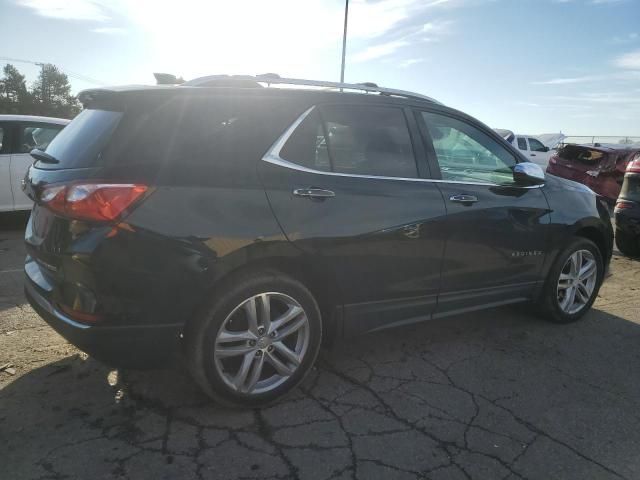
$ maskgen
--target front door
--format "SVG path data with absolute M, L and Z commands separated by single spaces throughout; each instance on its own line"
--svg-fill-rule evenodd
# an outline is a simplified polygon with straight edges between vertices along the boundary
M 550 221 L 549 207 L 541 187 L 525 187 L 514 183 L 512 170 L 517 161 L 515 155 L 488 130 L 465 119 L 437 112 L 422 111 L 417 116 L 424 134 L 431 161 L 432 170 L 441 177 L 440 186 L 447 210 L 445 250 L 438 310 L 441 315 L 494 304 L 508 303 L 530 298 L 540 279 L 541 268 L 547 251 L 548 226 Z
M 300 118 L 260 163 L 259 171 L 274 212 L 288 239 L 318 263 L 327 266 L 335 279 L 344 303 L 345 335 L 428 318 L 436 305 L 444 240 L 441 225 L 445 217 L 445 207 L 437 184 L 425 180 L 427 167 L 421 142 L 413 142 L 419 135 L 413 118 L 403 108 L 341 104 L 313 107 Z

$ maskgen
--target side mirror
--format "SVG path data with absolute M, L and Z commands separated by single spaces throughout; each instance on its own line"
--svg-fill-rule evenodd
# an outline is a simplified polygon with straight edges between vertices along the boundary
M 545 176 L 544 172 L 540 166 L 534 163 L 528 162 L 523 162 L 515 165 L 513 172 L 513 177 L 516 184 L 523 185 L 542 185 L 545 181 Z
M 547 146 L 544 146 L 542 151 L 545 152 L 549 152 L 550 150 L 551 149 Z

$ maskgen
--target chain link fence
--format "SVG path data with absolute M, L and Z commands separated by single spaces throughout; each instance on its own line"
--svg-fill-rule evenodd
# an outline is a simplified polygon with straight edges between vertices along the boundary
M 568 136 L 562 140 L 562 144 L 584 144 L 588 145 L 603 144 L 630 145 L 636 146 L 636 145 L 640 146 L 640 136 Z

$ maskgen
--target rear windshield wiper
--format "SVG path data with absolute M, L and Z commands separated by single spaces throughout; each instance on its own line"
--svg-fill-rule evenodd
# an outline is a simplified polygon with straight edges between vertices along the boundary
M 54 164 L 58 164 L 59 160 L 47 153 L 37 148 L 30 151 L 30 155 L 35 159 L 44 163 Z

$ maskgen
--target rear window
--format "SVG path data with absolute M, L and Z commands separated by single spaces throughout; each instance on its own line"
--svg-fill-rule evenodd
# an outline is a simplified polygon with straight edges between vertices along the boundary
M 46 152 L 58 160 L 58 164 L 46 164 L 38 161 L 38 167 L 52 169 L 79 168 L 93 166 L 99 162 L 99 154 L 108 141 L 119 122 L 123 114 L 119 112 L 104 110 L 88 109 L 83 111 L 54 138 L 47 146 Z

